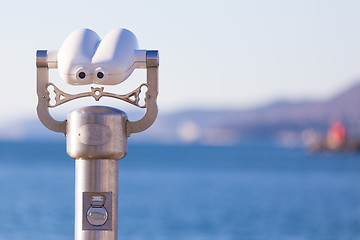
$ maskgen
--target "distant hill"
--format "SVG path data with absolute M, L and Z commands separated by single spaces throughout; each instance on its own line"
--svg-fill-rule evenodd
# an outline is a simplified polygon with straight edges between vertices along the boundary
M 166 116 L 162 116 L 153 128 L 148 131 L 149 136 L 153 134 L 158 136 L 165 132 L 170 135 L 165 138 L 169 141 L 179 141 L 198 142 L 206 144 L 232 144 L 242 141 L 254 139 L 261 139 L 274 140 L 286 144 L 301 144 L 306 141 L 307 135 L 314 134 L 318 137 L 325 135 L 330 124 L 335 121 L 342 121 L 346 127 L 350 138 L 360 138 L 360 82 L 345 91 L 325 101 L 309 101 L 295 102 L 285 101 L 277 102 L 257 108 L 247 110 L 229 111 L 192 111 L 182 112 Z
M 166 115 L 160 115 L 154 125 L 148 130 L 141 134 L 134 134 L 129 141 L 173 144 L 184 143 L 194 143 L 220 145 L 236 144 L 241 141 L 245 141 L 255 139 L 260 139 L 273 140 L 286 145 L 302 144 L 307 141 L 308 136 L 318 136 L 326 134 L 327 129 L 332 122 L 338 120 L 342 121 L 346 127 L 350 138 L 360 138 L 360 82 L 345 91 L 325 101 L 307 101 L 297 102 L 283 101 L 252 109 L 231 111 L 212 111 L 196 110 L 180 112 Z M 42 139 L 63 140 L 62 134 L 57 134 L 48 130 L 37 120 L 33 120 L 10 124 L 0 128 L 0 139 L 12 139 L 16 140 L 27 139 Z

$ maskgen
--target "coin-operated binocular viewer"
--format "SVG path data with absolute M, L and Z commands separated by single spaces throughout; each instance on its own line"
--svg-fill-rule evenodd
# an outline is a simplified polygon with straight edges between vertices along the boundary
M 137 133 L 145 130 L 151 126 L 155 120 L 158 112 L 156 101 L 158 92 L 158 68 L 159 62 L 158 51 L 139 50 L 137 40 L 133 33 L 125 29 L 113 30 L 102 39 L 94 32 L 88 29 L 81 29 L 70 34 L 58 51 L 38 50 L 36 58 L 37 74 L 38 116 L 43 125 L 52 131 L 64 133 L 67 139 L 67 152 L 69 156 L 76 159 L 75 169 L 75 240 L 117 240 L 118 208 L 118 160 L 124 157 L 127 151 L 127 138 L 133 133 Z M 71 100 L 89 96 L 98 101 L 103 97 L 116 98 L 141 108 L 146 108 L 146 112 L 140 120 L 132 122 L 127 119 L 126 113 L 117 109 L 103 106 L 91 106 L 80 108 L 69 113 L 67 120 L 59 121 L 53 119 L 49 112 L 49 108 L 53 108 Z M 63 80 L 72 85 L 86 85 L 90 84 L 105 85 L 115 85 L 121 83 L 129 77 L 135 68 L 147 68 L 147 80 L 135 90 L 125 95 L 121 95 L 104 91 L 104 87 L 91 87 L 88 92 L 76 94 L 68 94 L 56 87 L 53 83 L 49 82 L 49 72 L 50 68 L 57 68 Z M 140 103 L 140 92 L 146 87 L 145 102 L 142 106 Z M 50 86 L 56 94 L 54 104 L 50 104 Z

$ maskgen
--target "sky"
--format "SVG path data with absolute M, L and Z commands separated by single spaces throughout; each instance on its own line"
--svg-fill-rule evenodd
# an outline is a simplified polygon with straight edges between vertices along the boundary
M 160 57 L 160 85 L 158 103 L 161 114 L 191 109 L 228 109 L 233 110 L 259 106 L 280 100 L 298 101 L 305 99 L 324 100 L 345 89 L 360 80 L 360 1 L 340 0 L 258 0 L 244 1 L 240 0 L 204 1 L 187 0 L 177 1 L 154 0 L 112 1 L 73 1 L 68 0 L 58 1 L 33 0 L 35 1 L 8 1 L 2 4 L 2 12 L 0 16 L 1 37 L 0 42 L 0 60 L 2 83 L 2 90 L 0 96 L 0 123 L 36 118 L 36 78 L 35 55 L 37 49 L 59 49 L 62 43 L 71 32 L 80 28 L 90 28 L 102 37 L 108 32 L 117 28 L 127 28 L 136 35 L 141 49 L 158 49 Z M 118 87 L 123 90 L 137 87 L 135 83 L 145 80 L 145 70 L 135 70 L 132 77 Z M 50 80 L 57 81 L 63 91 L 75 92 L 88 90 L 64 84 L 57 74 L 57 70 L 51 70 Z M 78 102 L 52 110 L 52 114 L 65 113 L 75 107 L 80 106 L 84 102 Z M 108 100 L 105 104 L 117 104 Z M 92 99 L 88 99 L 88 104 L 92 104 Z

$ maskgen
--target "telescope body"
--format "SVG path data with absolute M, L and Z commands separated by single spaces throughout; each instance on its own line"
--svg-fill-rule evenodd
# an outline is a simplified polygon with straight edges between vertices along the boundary
M 75 240 L 117 240 L 118 228 L 118 160 L 126 156 L 128 138 L 131 134 L 144 131 L 152 125 L 156 118 L 158 111 L 157 105 L 158 85 L 158 68 L 159 62 L 158 51 L 139 50 L 137 39 L 133 33 L 125 29 L 116 29 L 110 32 L 102 39 L 93 31 L 89 29 L 79 29 L 70 34 L 58 51 L 38 50 L 36 59 L 37 73 L 38 117 L 45 127 L 53 131 L 63 133 L 66 137 L 68 155 L 75 159 Z M 93 97 L 97 102 L 103 97 L 111 97 L 124 101 L 137 107 L 146 109 L 144 116 L 136 121 L 128 121 L 126 113 L 114 108 L 102 106 L 89 106 L 74 110 L 69 114 L 66 120 L 60 121 L 53 119 L 48 109 L 82 97 Z M 146 68 L 148 80 L 130 93 L 122 95 L 104 91 L 104 87 L 90 87 L 90 91 L 77 94 L 69 94 L 58 89 L 53 83 L 49 82 L 49 72 L 50 68 L 58 68 L 61 78 L 70 85 L 87 85 L 91 84 L 104 85 L 116 85 L 127 79 L 136 68 Z M 50 85 L 55 93 L 55 103 L 51 106 L 49 89 Z M 146 89 L 144 105 L 140 105 L 140 94 L 143 88 Z

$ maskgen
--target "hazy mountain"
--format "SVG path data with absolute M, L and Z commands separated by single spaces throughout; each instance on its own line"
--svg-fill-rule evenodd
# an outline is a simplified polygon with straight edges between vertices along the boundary
M 188 111 L 160 117 L 156 125 L 148 131 L 149 138 L 151 134 L 161 135 L 161 133 L 171 133 L 171 140 L 176 141 L 200 142 L 207 144 L 230 144 L 255 138 L 267 139 L 279 141 L 285 144 L 296 144 L 306 140 L 308 134 L 325 135 L 330 124 L 335 121 L 342 121 L 347 129 L 349 137 L 354 138 L 360 138 L 360 82 L 345 91 L 325 101 L 309 101 L 295 102 L 285 101 L 277 102 L 261 107 L 247 110 L 229 111 Z
M 305 140 L 309 133 L 318 135 L 325 134 L 330 124 L 338 119 L 343 122 L 347 129 L 348 133 L 351 138 L 360 138 L 360 82 L 347 90 L 325 101 L 307 101 L 299 102 L 281 101 L 257 108 L 244 110 L 228 111 L 209 111 L 197 110 L 187 111 L 166 115 L 160 114 L 154 125 L 148 130 L 140 134 L 134 134 L 129 141 L 141 142 L 164 143 L 172 144 L 179 143 L 191 143 L 212 144 L 216 145 L 223 144 L 235 144 L 240 141 L 244 141 L 252 139 L 267 139 L 279 141 L 285 144 L 296 144 Z M 36 118 L 35 120 L 13 123 L 0 128 L 0 139 L 12 139 L 16 140 L 27 139 L 41 139 L 64 140 L 63 136 L 52 132 L 43 127 Z

